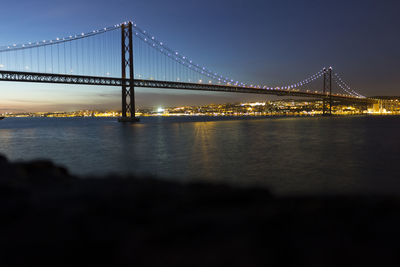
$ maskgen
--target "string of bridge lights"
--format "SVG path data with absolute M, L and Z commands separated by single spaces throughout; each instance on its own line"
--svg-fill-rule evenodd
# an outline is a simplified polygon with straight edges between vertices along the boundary
M 334 80 L 336 83 L 343 91 L 352 96 L 358 96 L 353 93 L 349 91 L 341 84 L 337 78 L 338 77 L 334 77 Z
M 134 22 L 133 26 L 136 36 L 145 42 L 149 43 L 150 46 L 159 50 L 160 52 L 176 61 L 177 62 L 199 73 L 211 78 L 219 81 L 237 86 L 243 87 L 247 87 L 248 85 L 245 83 L 237 81 L 235 82 L 232 78 L 224 77 L 216 72 L 212 72 L 205 67 L 195 63 L 191 59 L 172 49 L 165 45 L 165 43 L 161 41 L 144 30 L 139 27 Z M 294 84 L 274 87 L 249 85 L 251 87 L 260 88 L 269 90 L 282 89 L 286 90 L 295 89 L 310 83 L 321 77 L 323 75 L 324 69 L 321 69 L 320 71 L 313 75 L 301 81 Z
M 54 45 L 72 41 L 90 37 L 101 34 L 118 29 L 120 28 L 122 24 L 116 24 L 116 25 L 109 27 L 107 27 L 89 32 L 85 33 L 83 32 L 79 34 L 71 35 L 61 38 L 58 37 L 54 39 L 46 40 L 31 42 L 20 44 L 15 44 L 3 46 L 0 46 L 0 52 L 12 52 L 12 51 L 28 49 L 46 46 Z
M 286 90 L 295 89 L 301 87 L 310 83 L 320 78 L 324 73 L 324 69 L 322 69 L 315 74 L 301 81 L 294 84 L 282 86 L 282 87 L 269 88 L 264 86 L 264 89 L 282 89 Z
M 207 68 L 196 63 L 191 59 L 165 45 L 165 43 L 159 40 L 141 28 L 135 23 L 131 22 L 133 27 L 134 35 L 142 40 L 165 55 L 186 67 L 192 70 L 210 78 L 216 80 L 220 83 L 228 83 L 226 84 L 242 87 L 249 87 L 270 90 L 290 90 L 302 87 L 318 79 L 323 76 L 326 69 L 324 68 L 316 73 L 301 81 L 293 84 L 273 87 L 270 86 L 250 85 L 221 75 L 216 72 L 212 72 Z M 128 21 L 122 23 L 85 33 L 76 34 L 61 38 L 57 38 L 49 40 L 45 40 L 20 44 L 15 44 L 4 46 L 0 46 L 0 52 L 9 52 L 19 50 L 34 48 L 58 44 L 73 41 L 97 35 L 116 30 L 122 27 L 122 25 L 127 25 Z M 345 83 L 337 73 L 334 74 L 337 80 L 337 84 L 348 94 L 359 97 L 364 97 L 353 90 Z
M 338 85 L 340 87 L 345 91 L 351 95 L 356 96 L 361 98 L 365 98 L 366 97 L 362 95 L 353 90 L 347 83 L 343 81 L 343 80 L 339 75 L 339 74 L 335 72 L 334 74 L 336 82 Z
M 136 23 L 132 23 L 135 36 L 139 38 L 163 54 L 194 71 L 211 78 L 234 86 L 247 87 L 248 85 L 245 83 L 237 81 L 236 82 L 232 79 L 221 75 L 215 72 L 212 72 L 205 67 L 198 64 L 194 63 L 194 61 L 180 53 L 170 48 L 163 42 L 158 39 L 139 27 Z M 299 88 L 311 83 L 323 76 L 326 69 L 325 67 L 313 75 L 299 82 L 293 84 L 281 86 L 274 87 L 255 85 L 250 84 L 249 87 L 270 90 L 290 90 Z M 354 95 L 347 91 L 346 91 L 349 95 Z M 357 94 L 358 97 L 362 95 Z
M 166 44 L 155 37 L 151 35 L 146 31 L 140 28 L 136 23 L 132 23 L 135 34 L 138 37 L 149 44 L 152 47 L 158 49 L 162 53 L 167 56 L 179 63 L 195 71 L 213 79 L 226 83 L 229 85 L 231 84 L 236 86 L 245 87 L 249 86 L 245 83 L 237 81 L 236 82 L 232 79 L 221 75 L 215 72 L 212 72 L 205 67 L 195 63 L 189 58 L 165 45 Z M 264 86 L 260 86 L 250 85 L 250 87 L 262 89 L 273 90 L 287 90 L 296 89 L 306 85 L 318 79 L 323 76 L 326 71 L 326 68 L 323 68 L 315 74 L 299 82 L 289 85 L 273 87 Z M 365 97 L 350 89 L 350 91 L 354 92 L 354 94 L 350 93 L 349 91 L 345 90 L 348 94 L 353 95 L 360 97 Z M 342 81 L 346 87 L 350 88 L 350 87 Z

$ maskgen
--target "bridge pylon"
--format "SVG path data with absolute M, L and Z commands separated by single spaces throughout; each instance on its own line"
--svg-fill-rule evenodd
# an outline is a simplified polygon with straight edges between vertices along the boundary
M 324 116 L 328 116 L 332 115 L 332 107 L 333 103 L 332 94 L 332 67 L 329 67 L 328 70 L 325 68 L 323 70 L 323 92 L 324 96 L 323 101 L 323 114 Z M 328 107 L 328 101 L 329 103 L 329 110 Z
M 133 49 L 132 21 L 130 21 L 121 25 L 121 67 L 122 89 L 122 115 L 119 119 L 120 122 L 136 122 L 140 120 L 135 116 L 135 102 L 134 79 Z

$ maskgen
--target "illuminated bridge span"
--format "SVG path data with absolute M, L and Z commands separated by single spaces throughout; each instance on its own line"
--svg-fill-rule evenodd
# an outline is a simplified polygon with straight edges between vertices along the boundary
M 191 59 L 172 49 L 147 32 L 131 22 L 127 22 L 87 33 L 82 33 L 65 37 L 22 44 L 14 44 L 0 47 L 0 81 L 52 83 L 109 86 L 117 86 L 122 87 L 122 116 L 121 121 L 136 121 L 134 87 L 170 89 L 195 90 L 221 92 L 263 94 L 319 98 L 323 100 L 323 114 L 331 114 L 334 101 L 346 101 L 364 103 L 376 103 L 376 99 L 367 98 L 354 90 L 330 67 L 324 68 L 301 81 L 291 84 L 275 86 L 260 85 L 236 80 L 213 71 L 196 63 Z

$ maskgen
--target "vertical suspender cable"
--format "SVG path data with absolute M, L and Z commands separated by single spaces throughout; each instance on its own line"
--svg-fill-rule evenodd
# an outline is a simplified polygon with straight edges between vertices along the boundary
M 76 43 L 75 51 L 74 52 L 76 55 L 76 66 L 77 64 L 76 68 L 75 73 L 79 73 L 79 57 L 77 52 L 78 50 L 78 40 L 74 43 Z
M 47 73 L 47 58 L 46 53 L 47 55 L 46 50 L 46 46 L 44 46 L 44 72 Z
M 81 40 L 82 54 L 82 59 L 81 57 L 82 61 L 82 75 L 85 75 L 85 57 L 84 59 L 85 54 L 84 49 L 84 45 L 85 39 L 83 39 Z
M 67 74 L 66 59 L 66 44 L 64 41 L 63 45 L 63 49 L 64 63 L 64 73 Z

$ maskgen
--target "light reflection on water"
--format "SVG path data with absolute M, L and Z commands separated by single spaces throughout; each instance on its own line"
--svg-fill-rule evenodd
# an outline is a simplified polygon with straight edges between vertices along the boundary
M 291 118 L 269 119 L 217 120 L 210 118 L 143 118 L 140 124 L 121 124 L 112 119 L 81 118 L 77 119 L 36 119 L 8 118 L 0 122 L 0 152 L 13 160 L 43 158 L 49 158 L 60 164 L 68 167 L 72 173 L 83 175 L 91 174 L 126 173 L 157 175 L 162 178 L 184 181 L 198 180 L 246 185 L 257 185 L 266 186 L 278 193 L 308 193 L 400 192 L 399 174 L 400 124 L 400 117 L 347 117 L 345 118 Z

